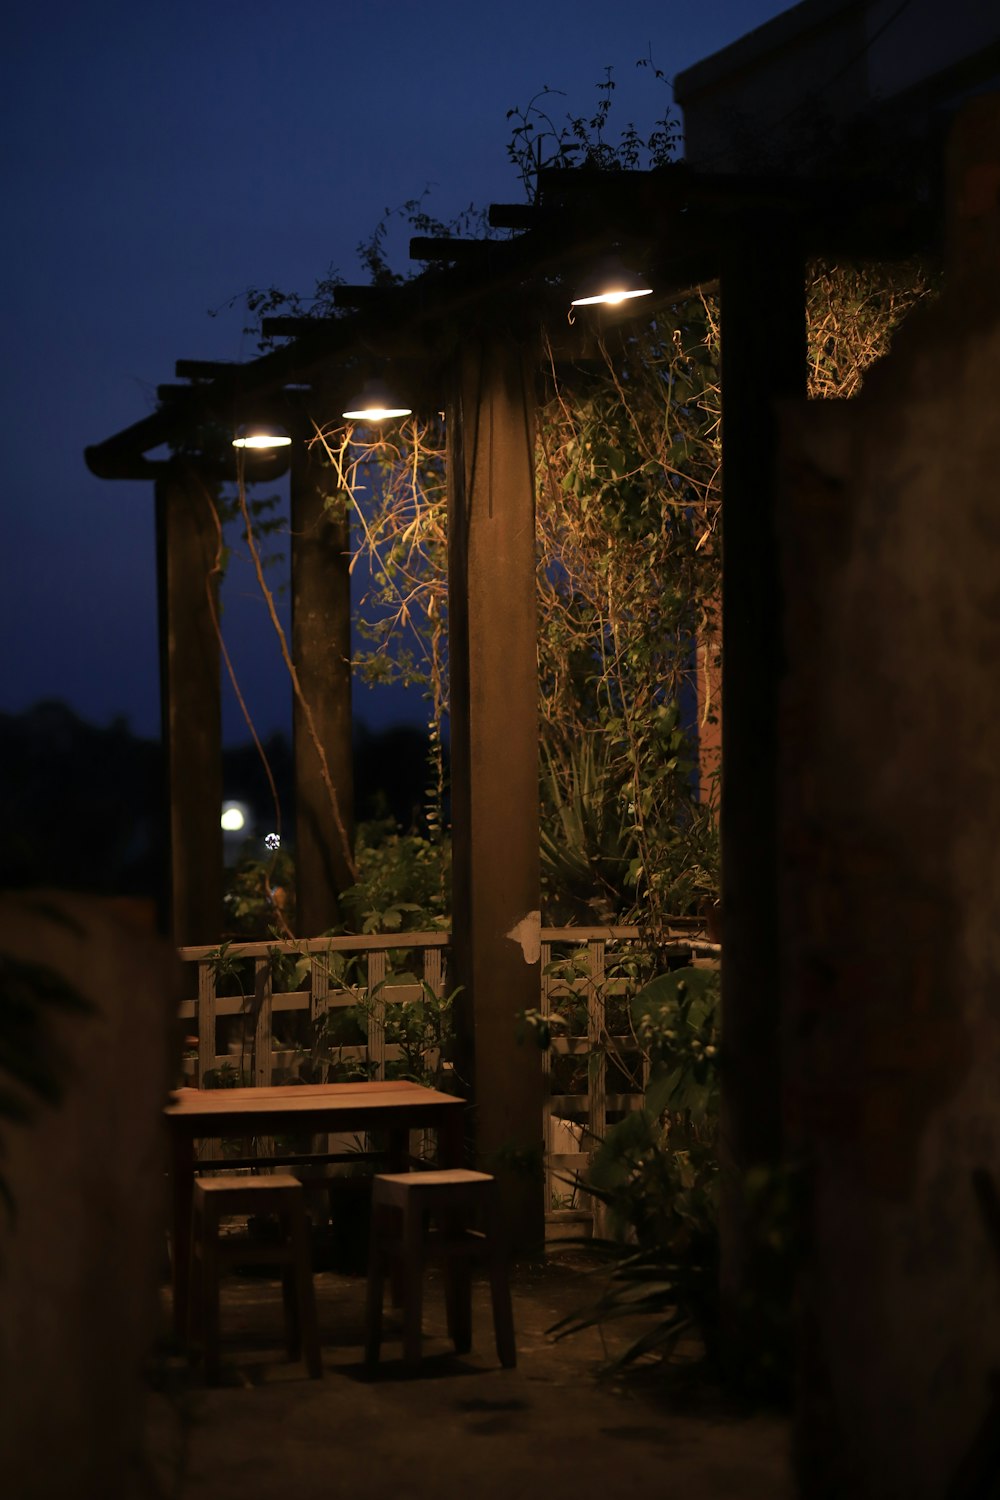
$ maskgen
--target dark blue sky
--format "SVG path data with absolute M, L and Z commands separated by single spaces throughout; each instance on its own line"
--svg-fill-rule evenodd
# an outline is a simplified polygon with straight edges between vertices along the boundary
M 356 248 L 384 213 L 430 187 L 429 209 L 445 220 L 472 202 L 518 201 L 523 193 L 506 155 L 507 113 L 547 85 L 566 94 L 547 102 L 554 113 L 588 113 L 609 64 L 617 84 L 613 118 L 648 132 L 672 101 L 671 91 L 635 62 L 647 53 L 669 77 L 787 8 L 774 0 L 508 0 L 493 7 L 464 0 L 283 0 L 91 0 L 13 0 L 6 13 L 0 80 L 3 103 L 5 505 L 0 627 L 4 644 L 0 711 L 17 712 L 46 697 L 59 697 L 97 724 L 124 714 L 138 734 L 159 732 L 152 486 L 96 480 L 84 468 L 83 449 L 147 414 L 178 357 L 242 360 L 256 355 L 239 308 L 208 316 L 250 286 L 273 284 L 306 293 L 331 266 L 358 279 Z M 285 726 L 289 693 L 261 606 L 238 568 L 227 585 L 224 629 L 261 732 Z M 372 727 L 422 716 L 421 703 L 357 690 L 356 710 Z M 228 741 L 245 738 L 234 704 L 224 720 Z M 405 264 L 405 233 L 396 250 Z

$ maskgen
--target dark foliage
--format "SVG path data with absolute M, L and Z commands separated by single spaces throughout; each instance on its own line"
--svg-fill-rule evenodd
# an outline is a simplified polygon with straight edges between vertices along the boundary
M 0 887 L 21 888 L 44 885 L 103 893 L 155 897 L 163 861 L 163 830 L 161 814 L 162 760 L 158 744 L 135 737 L 121 718 L 104 729 L 87 723 L 61 702 L 47 701 L 20 715 L 0 714 Z
M 0 889 L 46 887 L 157 899 L 165 867 L 164 765 L 160 744 L 134 735 L 123 718 L 104 728 L 88 723 L 60 701 L 45 701 L 19 715 L 0 714 Z M 355 729 L 355 800 L 357 821 L 389 816 L 404 830 L 419 826 L 424 808 L 429 739 L 422 729 L 403 725 L 375 734 L 359 723 Z M 223 794 L 249 804 L 261 827 L 271 826 L 274 806 L 257 751 L 250 744 L 223 750 Z M 275 733 L 264 745 L 276 782 L 286 829 L 294 828 L 293 758 L 289 738 Z

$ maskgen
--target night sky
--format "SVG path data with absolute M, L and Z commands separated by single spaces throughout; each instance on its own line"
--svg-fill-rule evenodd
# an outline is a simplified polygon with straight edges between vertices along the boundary
M 520 201 L 524 192 L 506 155 L 511 107 L 524 107 L 545 85 L 564 94 L 546 101 L 555 116 L 591 112 L 608 65 L 617 84 L 610 136 L 631 120 L 646 135 L 672 104 L 672 91 L 636 62 L 647 55 L 669 77 L 787 8 L 777 0 L 509 0 L 495 7 L 454 0 L 283 0 L 132 0 L 128 3 L 14 0 L 3 29 L 4 399 L 6 434 L 0 712 L 20 712 L 42 698 L 60 698 L 97 725 L 123 715 L 137 734 L 156 736 L 159 727 L 152 485 L 96 480 L 86 470 L 82 451 L 152 411 L 157 383 L 173 381 L 176 358 L 249 360 L 257 354 L 240 302 L 246 288 L 273 285 L 307 294 L 330 267 L 361 280 L 355 249 L 385 213 L 429 188 L 428 209 L 445 220 L 473 202 Z M 249 572 L 236 566 L 226 584 L 224 630 L 261 733 L 288 727 L 290 693 Z M 421 700 L 357 688 L 356 711 L 373 729 L 397 720 L 423 721 Z M 246 738 L 238 710 L 227 694 L 224 725 L 227 743 Z M 395 258 L 405 270 L 408 231 L 400 229 Z

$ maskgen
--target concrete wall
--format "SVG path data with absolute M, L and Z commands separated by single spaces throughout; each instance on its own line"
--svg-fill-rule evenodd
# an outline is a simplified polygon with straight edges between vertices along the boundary
M 152 1351 L 157 1319 L 157 1289 L 166 1251 L 166 1164 L 161 1112 L 177 1051 L 175 959 L 164 943 L 120 920 L 113 902 L 49 892 L 0 896 L 0 952 L 51 966 L 91 1003 L 90 1015 L 48 1010 L 46 1057 L 62 1059 L 66 1094 L 59 1108 L 39 1107 L 35 1121 L 23 1127 L 3 1120 L 3 1172 L 15 1204 L 13 1220 L 0 1202 L 0 1492 L 14 1500 L 47 1500 L 60 1495 L 127 1500 L 148 1493 L 145 1365 Z
M 844 153 L 848 167 L 864 164 L 874 147 L 888 157 L 900 150 L 885 139 L 890 130 L 905 137 L 932 129 L 935 116 L 1000 74 L 1000 10 L 983 0 L 952 0 L 945 13 L 937 0 L 911 0 L 901 9 L 897 0 L 806 0 L 677 76 L 674 95 L 685 116 L 685 157 L 691 165 L 708 171 L 812 172 L 832 153 Z M 851 121 L 872 119 L 866 154 L 851 146 Z
M 915 313 L 855 401 L 790 406 L 783 415 L 781 532 L 788 670 L 782 703 L 783 962 L 788 996 L 786 1114 L 792 1144 L 809 1167 L 813 1195 L 802 1298 L 802 1385 L 797 1427 L 801 1494 L 891 1500 L 941 1500 L 991 1416 L 990 1371 L 1000 1366 L 1000 1260 L 975 1191 L 973 1174 L 986 1168 L 1000 1193 L 1000 180 L 1000 99 L 985 100 L 959 123 L 951 169 L 951 244 L 947 288 L 939 301 Z

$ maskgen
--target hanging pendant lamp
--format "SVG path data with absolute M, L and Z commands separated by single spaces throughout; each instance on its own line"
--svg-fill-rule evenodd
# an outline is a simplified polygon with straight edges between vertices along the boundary
M 366 382 L 360 394 L 350 401 L 342 414 L 345 419 L 376 423 L 412 415 L 412 408 L 400 404 L 391 391 L 379 380 L 371 379 Z
M 268 423 L 241 424 L 232 440 L 232 446 L 238 449 L 266 451 L 291 445 L 292 437 L 281 428 Z

